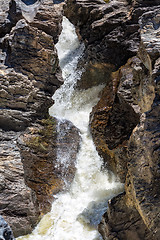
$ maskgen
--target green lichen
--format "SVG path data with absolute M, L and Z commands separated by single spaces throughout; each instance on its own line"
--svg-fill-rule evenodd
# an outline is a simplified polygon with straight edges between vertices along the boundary
M 104 2 L 109 3 L 110 0 L 104 0 Z
M 39 129 L 36 133 L 37 134 L 33 133 L 33 134 L 26 142 L 27 146 L 31 149 L 33 149 L 37 151 L 45 152 L 48 151 L 49 145 L 53 145 L 54 144 L 54 140 L 56 137 L 56 120 L 52 117 L 47 118 L 49 119 L 44 119 L 40 121 L 42 128 Z

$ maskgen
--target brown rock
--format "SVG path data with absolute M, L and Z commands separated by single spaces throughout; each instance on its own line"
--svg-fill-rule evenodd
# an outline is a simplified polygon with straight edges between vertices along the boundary
M 103 63 L 91 63 L 91 62 L 87 64 L 86 63 L 85 70 L 82 74 L 81 78 L 77 83 L 76 87 L 79 89 L 87 89 L 91 87 L 100 85 L 101 84 L 105 84 L 111 81 L 111 72 L 115 70 L 115 66 L 111 64 Z M 82 61 L 83 63 L 83 60 Z M 83 67 L 84 69 L 84 66 Z
M 127 146 L 127 141 L 131 135 L 132 131 L 139 121 L 139 107 L 137 104 L 137 99 L 134 95 L 141 90 L 139 80 L 141 76 L 144 72 L 141 66 L 142 64 L 138 58 L 134 57 L 135 58 L 130 59 L 126 65 L 122 67 L 116 72 L 112 74 L 112 82 L 107 85 L 104 90 L 101 98 L 99 102 L 93 109 L 91 114 L 90 123 L 92 135 L 98 151 L 105 161 L 107 165 L 107 167 L 117 174 L 123 182 L 125 178 L 127 159 L 126 160 Z
M 53 37 L 54 43 L 56 43 L 61 32 L 62 28 L 62 19 L 63 7 L 64 3 L 58 4 L 53 4 L 53 0 L 45 0 L 40 6 L 33 21 L 31 22 L 31 26 L 35 27 L 49 35 Z
M 132 5 L 129 5 L 127 1 L 124 0 L 120 1 L 109 1 L 107 4 L 104 0 L 95 1 L 87 0 L 83 1 L 79 0 L 74 1 L 72 0 L 68 0 L 64 8 L 64 13 L 69 19 L 76 27 L 79 34 L 84 41 L 86 45 L 86 59 L 90 61 L 102 63 L 109 63 L 115 65 L 113 66 L 119 67 L 125 63 L 129 57 L 131 57 L 136 54 L 139 45 L 138 22 L 132 22 Z
M 54 45 L 61 30 L 62 12 L 62 5 L 54 8 L 54 4 L 49 1 L 45 2 L 39 9 L 39 16 L 35 18 L 34 27 L 22 17 L 26 16 L 23 11 L 27 11 L 28 7 L 25 3 L 17 0 L 5 1 L 0 0 L 0 5 L 0 98 L 0 142 L 0 163 L 1 167 L 0 174 L 0 189 L 1 193 L 0 200 L 0 213 L 11 226 L 16 237 L 30 233 L 40 219 L 40 214 L 45 212 L 50 209 L 52 199 L 53 187 L 59 190 L 58 185 L 63 185 L 58 177 L 53 178 L 50 173 L 53 169 L 49 155 L 56 157 L 56 151 L 51 149 L 51 145 L 48 149 L 41 143 L 37 146 L 40 148 L 39 159 L 35 157 L 38 162 L 34 163 L 34 154 L 29 155 L 29 151 L 27 157 L 26 162 L 22 163 L 22 158 L 17 142 L 22 146 L 19 135 L 29 134 L 29 128 L 25 133 L 17 131 L 23 131 L 34 122 L 40 119 L 48 117 L 48 109 L 53 104 L 52 95 L 55 91 L 62 83 L 61 72 L 59 66 L 57 54 Z M 39 126 L 42 131 L 38 139 L 44 139 L 45 135 L 44 126 L 37 123 L 33 129 Z M 26 174 L 32 179 L 30 175 L 27 171 L 29 167 L 27 161 L 31 161 L 30 169 L 33 174 L 33 182 L 29 181 Z M 38 12 L 38 5 L 34 5 L 33 8 L 32 14 Z M 74 167 L 72 172 L 70 168 L 69 176 L 71 181 L 73 177 Z M 43 26 L 45 16 L 48 21 L 43 30 Z M 40 171 L 44 173 L 40 179 Z M 36 151 L 33 146 L 32 152 Z M 11 133 L 10 129 L 16 131 Z M 51 170 L 46 168 L 51 166 Z M 32 190 L 29 186 L 34 186 Z M 52 25 L 54 29 L 50 30 Z M 34 134 L 30 133 L 32 138 Z M 48 8 L 46 4 L 50 4 Z M 40 183 L 38 187 L 38 179 Z M 49 129 L 47 124 L 46 129 Z M 52 18 L 49 22 L 50 16 Z
M 119 240 L 117 239 L 123 240 L 127 239 L 134 240 L 138 240 L 147 239 L 145 240 L 153 239 L 141 218 L 137 210 L 133 207 L 128 207 L 123 204 L 126 200 L 126 195 L 123 193 L 109 201 L 108 212 L 108 214 L 104 214 L 104 215 L 100 224 L 99 225 L 99 229 L 100 233 L 104 236 L 104 239 L 115 240 Z
M 127 100 L 135 111 L 141 113 L 140 122 L 134 129 L 129 139 L 126 151 L 127 163 L 127 175 L 125 181 L 125 190 L 126 194 L 120 195 L 110 202 L 108 213 L 105 214 L 100 226 L 100 230 L 103 235 L 104 239 L 115 239 L 142 239 L 146 240 L 150 239 L 157 240 L 160 238 L 160 221 L 159 216 L 160 206 L 159 202 L 160 197 L 160 193 L 158 185 L 160 177 L 159 168 L 159 103 L 160 98 L 159 91 L 160 63 L 158 42 L 155 34 L 159 31 L 159 8 L 157 11 L 145 13 L 142 17 L 140 22 L 142 31 L 141 34 L 141 43 L 138 55 L 140 59 L 133 58 L 127 62 L 132 64 L 128 69 L 127 64 L 121 68 L 122 77 L 121 77 L 117 95 L 121 98 Z M 125 77 L 124 71 L 126 66 L 128 70 L 128 78 Z M 128 80 L 132 80 L 132 85 L 128 84 Z M 152 49 L 151 50 L 149 42 L 151 42 Z M 130 226 L 128 229 L 128 219 Z M 133 222 L 131 216 L 133 216 Z
M 37 223 L 39 214 L 39 211 L 35 203 L 36 198 L 34 193 L 30 188 L 26 186 L 24 178 L 24 173 L 23 166 L 20 155 L 19 149 L 16 144 L 17 139 L 20 133 L 15 134 L 15 132 L 8 132 L 0 131 L 0 180 L 0 213 L 10 225 L 14 233 L 15 237 L 25 234 L 29 233 Z
M 31 81 L 35 80 L 35 86 L 39 88 L 49 92 L 49 93 L 53 94 L 56 88 L 60 86 L 62 82 L 57 79 L 56 74 L 58 71 L 58 59 L 56 51 L 54 47 L 54 43 L 52 37 L 41 31 L 36 28 L 30 27 L 24 20 L 20 20 L 12 31 L 9 37 L 5 37 L 5 43 L 7 54 L 6 64 L 15 69 L 15 71 L 20 72 L 28 76 Z
M 36 193 L 37 199 L 41 213 L 45 213 L 50 210 L 53 199 L 53 194 L 54 194 L 65 189 L 69 186 L 73 179 L 76 168 L 75 166 L 76 162 L 76 155 L 78 151 L 79 147 L 80 137 L 78 130 L 71 123 L 67 121 L 58 123 L 56 119 L 50 117 L 49 119 L 43 120 L 42 119 L 41 123 L 28 128 L 20 138 L 19 143 L 20 151 L 24 168 L 25 180 L 28 186 Z

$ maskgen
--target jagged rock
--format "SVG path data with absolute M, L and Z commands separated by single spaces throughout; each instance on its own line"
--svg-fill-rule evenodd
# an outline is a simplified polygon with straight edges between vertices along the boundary
M 160 66 L 159 41 L 158 41 L 160 21 L 159 15 L 160 9 L 147 12 L 143 14 L 140 20 L 141 34 L 141 42 L 138 54 L 138 57 L 134 57 L 128 61 L 126 65 L 120 68 L 118 72 L 119 76 L 118 86 L 115 92 L 113 87 L 115 82 L 111 84 L 109 99 L 104 102 L 101 100 L 96 111 L 92 113 L 92 121 L 94 118 L 95 128 L 93 132 L 96 137 L 95 131 L 99 130 L 100 134 L 104 135 L 102 145 L 100 149 L 103 150 L 102 146 L 106 144 L 110 151 L 104 152 L 114 159 L 112 166 L 115 165 L 116 172 L 119 176 L 119 164 L 114 160 L 118 158 L 121 162 L 126 161 L 125 168 L 125 194 L 120 195 L 112 200 L 109 205 L 109 210 L 104 216 L 99 228 L 102 234 L 104 239 L 120 239 L 124 240 L 133 239 L 142 239 L 146 240 L 150 239 L 157 240 L 160 238 L 160 221 L 159 217 L 160 205 L 159 203 L 160 195 L 158 184 L 160 178 L 159 167 L 159 105 L 160 99 L 159 90 Z M 125 101 L 140 117 L 140 121 L 135 128 L 132 128 L 127 138 L 125 153 L 122 158 L 119 158 L 119 149 L 123 154 L 123 137 L 118 136 L 119 143 L 114 140 L 114 131 L 120 127 L 123 117 L 119 118 L 120 122 L 112 121 L 116 126 L 108 124 L 110 118 L 115 120 L 114 110 L 113 112 L 116 96 L 121 102 L 121 108 Z M 105 136 L 100 120 L 106 112 L 106 121 L 109 127 L 108 131 L 110 135 Z M 125 119 L 129 118 L 125 112 Z M 106 111 L 102 113 L 102 108 Z
M 27 76 L 20 73 L 15 72 L 14 69 L 9 68 L 9 69 L 0 70 L 0 84 L 1 82 L 0 91 L 0 95 L 1 99 L 0 106 L 1 106 L 0 113 L 0 125 L 2 129 L 9 130 L 13 130 L 17 131 L 25 129 L 31 122 L 38 118 L 45 117 L 48 113 L 48 107 L 53 103 L 49 93 L 47 94 L 43 89 L 39 89 L 36 85 L 36 81 L 31 81 Z
M 96 145 L 97 149 L 99 153 L 104 159 L 107 164 L 107 167 L 119 176 L 122 181 L 124 181 L 127 170 L 127 149 L 128 141 L 135 126 L 138 124 L 141 112 L 145 110 L 150 107 L 155 95 L 154 90 L 151 79 L 147 75 L 145 66 L 138 57 L 134 57 L 129 59 L 126 65 L 122 66 L 118 71 L 112 74 L 112 81 L 104 88 L 101 99 L 98 103 L 93 109 L 90 118 L 90 126 L 94 141 Z
M 44 32 L 27 24 L 25 20 L 20 20 L 12 30 L 9 36 L 5 37 L 4 42 L 4 48 L 7 53 L 6 64 L 10 67 L 15 68 L 15 71 L 20 72 L 28 76 L 31 81 L 37 81 L 33 84 L 39 88 L 44 90 L 49 93 L 53 94 L 56 88 L 60 86 L 62 82 L 57 78 L 56 74 L 58 74 L 58 63 L 58 59 L 56 51 L 54 47 L 54 43 L 52 37 L 53 36 L 48 35 Z
M 15 239 L 14 237 L 11 229 L 5 220 L 0 216 L 0 239 L 3 240 L 15 240 Z
M 47 204 L 46 209 L 42 203 L 44 191 L 37 193 L 35 189 L 32 190 L 29 186 L 26 175 L 27 169 L 22 162 L 22 157 L 20 154 L 20 150 L 17 144 L 20 140 L 19 136 L 24 134 L 24 130 L 34 122 L 40 119 L 48 117 L 48 109 L 53 103 L 52 96 L 55 91 L 62 83 L 62 79 L 58 61 L 57 53 L 54 44 L 56 42 L 61 30 L 62 12 L 62 3 L 58 6 L 54 6 L 53 2 L 49 1 L 41 2 L 41 7 L 38 1 L 33 1 L 35 5 L 27 5 L 27 1 L 16 1 L 18 0 L 4 1 L 0 0 L 0 5 L 0 90 L 0 148 L 0 163 L 1 167 L 0 174 L 0 206 L 1 204 L 0 213 L 10 224 L 16 237 L 22 235 L 30 233 L 38 222 L 40 218 L 41 212 L 46 212 L 50 207 L 51 201 L 49 204 L 51 193 L 44 197 Z M 37 12 L 34 23 L 27 18 L 27 12 L 30 7 L 32 17 Z M 36 162 L 35 175 L 42 165 L 41 159 L 36 159 L 40 162 Z M 52 151 L 52 158 L 55 153 L 56 157 L 56 152 Z M 28 154 L 28 159 L 26 160 L 31 159 Z M 48 22 L 44 21 L 48 18 Z M 51 25 L 54 28 L 51 30 Z M 43 195 L 40 198 L 40 193 Z M 42 26 L 44 22 L 45 27 Z M 45 161 L 43 167 L 45 168 Z M 50 184 L 48 178 L 48 185 Z
M 26 234 L 31 231 L 37 222 L 39 214 L 39 211 L 35 203 L 36 198 L 30 188 L 26 186 L 24 178 L 24 174 L 23 165 L 21 161 L 20 153 L 16 143 L 17 139 L 18 139 L 19 133 L 11 132 L 5 132 L 1 130 L 0 133 L 0 182 L 0 213 L 9 223 L 14 233 L 15 237 L 21 235 Z
M 113 64 L 101 63 L 92 63 L 90 62 L 85 66 L 82 59 L 82 63 L 78 65 L 80 66 L 78 67 L 82 67 L 82 65 L 84 70 L 85 69 L 82 73 L 81 79 L 77 81 L 76 87 L 79 89 L 87 89 L 91 87 L 100 85 L 101 84 L 105 84 L 110 82 L 111 80 L 111 73 L 116 69 L 114 65 Z
M 79 148 L 80 140 L 80 136 L 77 128 L 73 126 L 72 122 L 64 121 L 60 122 L 54 118 L 50 118 L 39 122 L 42 124 L 37 124 L 30 127 L 23 133 L 19 139 L 19 143 L 20 151 L 24 168 L 25 180 L 27 184 L 36 194 L 39 206 L 41 213 L 45 213 L 50 210 L 53 199 L 53 195 L 60 191 L 65 190 L 69 186 L 73 179 L 76 168 L 76 156 Z
M 78 88 L 87 88 L 92 86 L 110 81 L 111 72 L 114 71 L 126 63 L 128 59 L 137 54 L 139 48 L 140 38 L 140 31 L 139 18 L 142 14 L 153 10 L 152 15 L 157 11 L 157 5 L 159 4 L 159 0 L 155 1 L 131 1 L 123 0 L 119 1 L 113 0 L 106 2 L 102 0 L 93 1 L 89 0 L 82 1 L 80 0 L 68 0 L 64 6 L 64 13 L 75 26 L 80 39 L 83 40 L 86 46 L 85 53 L 85 62 L 83 63 L 85 70 L 82 75 L 82 80 L 78 82 Z M 142 39 L 142 32 L 141 37 Z
M 109 201 L 108 210 L 108 214 L 104 214 L 104 215 L 101 222 L 98 227 L 99 231 L 104 237 L 104 239 L 113 240 L 118 240 L 118 239 L 122 240 L 127 239 L 134 240 L 138 240 L 147 239 L 145 240 L 153 239 L 151 235 L 140 216 L 137 210 L 133 207 L 125 206 L 124 203 L 126 199 L 125 200 L 126 197 L 124 193 L 123 193 Z
M 31 23 L 31 25 L 43 31 L 47 34 L 53 37 L 54 43 L 57 43 L 59 35 L 60 35 L 62 28 L 62 20 L 63 4 L 53 4 L 53 0 L 45 0 L 40 6 L 34 19 Z
M 2 55 L 3 61 L 0 72 L 0 79 L 1 83 L 0 92 L 1 101 L 0 106 L 0 127 L 6 130 L 14 130 L 16 131 L 23 130 L 33 121 L 38 118 L 43 118 L 48 116 L 48 109 L 53 103 L 51 97 L 57 88 L 62 84 L 61 73 L 58 63 L 57 53 L 54 46 L 54 42 L 52 36 L 48 35 L 43 31 L 31 26 L 24 19 L 20 19 L 16 25 L 8 35 L 3 38 L 3 50 Z M 58 19 L 61 17 L 59 12 Z M 8 64 L 9 68 L 6 68 Z M 57 29 L 56 32 L 58 36 Z
M 6 34 L 10 32 L 11 28 L 15 25 L 17 21 L 21 19 L 22 17 L 21 9 L 17 6 L 16 7 L 16 2 L 13 0 L 0 0 L 0 38 L 4 37 L 5 35 Z
M 75 26 L 77 27 L 77 31 L 86 44 L 86 54 L 88 61 L 113 64 L 115 67 L 119 67 L 126 62 L 128 58 L 136 54 L 139 45 L 138 22 L 132 22 L 132 14 L 131 16 L 132 5 L 128 4 L 128 2 L 124 0 L 120 1 L 110 1 L 107 3 L 102 0 L 95 1 L 87 0 L 83 1 L 79 0 L 74 1 L 72 0 L 68 0 L 64 8 L 64 13 Z

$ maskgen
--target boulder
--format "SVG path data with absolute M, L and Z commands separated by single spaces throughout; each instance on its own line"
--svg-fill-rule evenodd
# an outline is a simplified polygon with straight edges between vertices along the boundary
M 120 239 L 123 240 L 127 239 L 134 240 L 138 240 L 147 239 L 145 240 L 153 239 L 152 235 L 151 235 L 140 216 L 137 210 L 133 207 L 129 207 L 123 204 L 126 200 L 126 195 L 123 193 L 116 197 L 115 197 L 109 201 L 108 208 L 108 213 L 105 213 L 98 227 L 99 232 L 101 233 L 104 238 L 105 239 L 112 240 L 116 240 Z
M 20 151 L 24 168 L 24 177 L 27 185 L 35 192 L 41 213 L 43 214 L 49 211 L 54 198 L 53 195 L 68 188 L 73 180 L 76 167 L 76 156 L 79 149 L 80 143 L 80 137 L 79 132 L 75 126 L 71 122 L 67 121 L 58 121 L 57 119 L 50 117 L 49 119 L 45 119 L 34 125 L 26 129 L 26 131 L 20 136 L 18 140 L 18 144 Z
M 39 215 L 39 210 L 36 203 L 36 198 L 34 194 L 30 188 L 26 185 L 24 177 L 24 171 L 19 149 L 16 143 L 20 133 L 10 132 L 5 132 L 1 130 L 0 133 L 0 182 L 0 213 L 6 220 L 10 225 L 14 233 L 15 237 L 29 233 L 33 228 L 37 224 Z
M 15 239 L 12 232 L 11 228 L 9 226 L 3 218 L 3 217 L 0 216 L 0 239 L 5 240 L 15 240 Z

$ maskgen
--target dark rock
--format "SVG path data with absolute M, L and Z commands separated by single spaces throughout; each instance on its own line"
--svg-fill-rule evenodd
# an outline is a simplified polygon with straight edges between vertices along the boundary
M 0 9 L 0 38 L 4 37 L 5 35 L 6 34 L 10 32 L 13 26 L 15 26 L 16 22 L 22 18 L 22 14 L 21 10 L 16 3 L 16 1 L 12 0 L 4 0 L 6 1 L 1 0 L 0 3 L 1 8 Z
M 40 219 L 40 215 L 50 209 L 52 199 L 51 196 L 53 188 L 49 191 L 49 187 L 53 179 L 46 178 L 43 186 L 41 177 L 39 188 L 36 189 L 36 180 L 33 174 L 33 180 L 32 185 L 29 181 L 26 175 L 27 169 L 26 165 L 22 163 L 22 158 L 17 142 L 20 142 L 20 135 L 27 134 L 28 130 L 24 133 L 23 131 L 29 126 L 31 126 L 34 122 L 44 118 L 48 118 L 48 109 L 53 103 L 52 96 L 55 91 L 62 83 L 61 72 L 59 66 L 57 54 L 54 44 L 56 42 L 61 30 L 62 12 L 62 4 L 56 7 L 49 0 L 40 6 L 38 1 L 32 4 L 27 5 L 25 1 L 16 1 L 18 0 L 4 1 L 0 0 L 0 6 L 0 74 L 0 153 L 0 193 L 0 213 L 9 223 L 16 237 L 30 233 L 36 225 Z M 43 164 L 44 169 L 47 161 L 42 164 L 41 153 L 37 157 L 37 163 L 31 163 L 32 172 L 38 173 Z M 56 158 L 56 151 L 50 147 L 52 157 Z M 45 22 L 45 18 L 49 20 L 43 29 L 42 22 Z M 51 169 L 49 173 L 45 172 L 44 176 L 51 176 Z M 35 16 L 35 21 L 33 25 L 30 21 Z M 40 14 L 36 18 L 35 15 L 38 10 Z M 28 152 L 28 157 L 27 161 L 32 158 Z M 45 151 L 46 156 L 48 153 L 48 159 L 50 153 Z M 57 178 L 57 185 L 61 181 Z M 28 186 L 33 185 L 33 190 Z M 39 124 L 41 130 L 44 127 Z M 70 173 L 70 182 L 72 177 Z M 50 4 L 48 8 L 46 4 Z M 56 186 L 56 178 L 54 182 Z M 51 25 L 53 28 L 51 32 Z
M 125 199 L 126 197 L 124 193 L 118 196 L 113 198 L 109 203 L 108 210 L 108 214 L 104 214 L 104 215 L 101 222 L 98 227 L 99 231 L 104 237 L 104 239 L 113 240 L 121 239 L 122 240 L 128 239 L 133 240 L 138 240 L 147 239 L 145 240 L 153 239 L 137 210 L 133 207 L 129 207 L 124 205 Z
M 34 19 L 31 23 L 32 26 L 35 27 L 49 35 L 53 37 L 54 43 L 57 43 L 59 35 L 60 35 L 62 28 L 62 19 L 63 7 L 63 3 L 61 4 L 53 4 L 53 0 L 45 0 L 40 6 Z
M 15 239 L 14 237 L 11 229 L 5 220 L 0 216 L 0 239 L 3 240 L 15 240 Z
M 62 84 L 61 73 L 59 66 L 57 54 L 52 37 L 41 31 L 36 28 L 32 27 L 23 20 L 20 20 L 8 36 L 3 39 L 3 48 L 5 49 L 6 53 L 3 61 L 5 65 L 2 64 L 0 72 L 0 79 L 1 83 L 0 92 L 1 101 L 0 106 L 0 127 L 6 130 L 13 130 L 18 131 L 23 130 L 33 121 L 38 118 L 43 118 L 47 116 L 49 107 L 53 104 L 53 100 L 51 98 L 56 89 Z M 5 67 L 7 63 L 10 68 Z
M 138 28 L 139 30 L 138 22 L 132 24 L 132 14 L 131 16 L 132 9 L 132 5 L 129 5 L 127 1 L 110 1 L 106 4 L 104 0 L 94 1 L 87 0 L 83 1 L 79 0 L 74 1 L 72 0 L 68 0 L 64 8 L 64 13 L 69 19 L 77 28 L 79 34 L 86 44 L 86 56 L 89 61 L 104 63 L 109 63 L 119 67 L 125 63 L 129 57 L 131 57 L 136 54 L 138 47 L 139 43 L 139 39 Z
M 102 233 L 104 239 L 121 239 L 125 240 L 132 239 L 142 239 L 146 240 L 150 239 L 157 240 L 160 238 L 160 221 L 159 217 L 160 205 L 159 203 L 160 195 L 158 184 L 160 178 L 159 165 L 159 109 L 160 97 L 159 90 L 160 64 L 159 43 L 158 38 L 160 26 L 159 9 L 156 10 L 147 12 L 143 14 L 140 21 L 141 35 L 141 42 L 138 53 L 138 57 L 131 58 L 119 71 L 119 78 L 117 90 L 113 92 L 113 87 L 110 96 L 111 102 L 105 99 L 106 115 L 106 119 L 107 125 L 111 112 L 111 117 L 114 121 L 114 107 L 116 96 L 121 100 L 121 108 L 125 101 L 140 117 L 140 121 L 137 125 L 130 133 L 126 142 L 125 154 L 123 156 L 123 144 L 115 145 L 110 152 L 104 152 L 111 156 L 106 160 L 110 161 L 111 157 L 113 158 L 112 166 L 115 166 L 115 171 L 119 176 L 119 165 L 125 166 L 125 194 L 122 194 L 110 201 L 108 212 L 104 216 L 98 230 Z M 110 133 L 111 137 L 105 136 L 102 128 L 96 129 L 98 120 L 101 120 L 101 112 L 95 112 L 99 118 L 94 118 L 94 110 L 91 120 L 94 119 L 95 129 L 103 135 L 103 144 L 100 149 L 103 151 L 103 146 L 112 148 L 111 141 L 114 136 L 114 127 Z M 116 159 L 122 162 L 125 160 L 126 164 L 120 163 L 117 164 Z M 117 123 L 120 128 L 121 120 L 122 116 Z M 95 130 L 92 131 L 96 137 Z M 122 139 L 120 134 L 118 140 Z M 116 144 L 115 139 L 112 143 Z M 107 110 L 110 106 L 111 110 Z M 111 85 L 114 86 L 114 81 Z M 115 129 L 119 128 L 116 125 Z M 117 118 L 120 111 L 118 111 Z M 126 111 L 126 118 L 128 118 Z M 108 143 L 108 138 L 110 139 Z
M 90 63 L 83 65 L 83 69 L 85 69 L 86 70 L 82 71 L 82 75 L 80 79 L 77 83 L 76 87 L 79 89 L 88 89 L 88 88 L 102 84 L 105 84 L 111 81 L 111 73 L 115 70 L 115 66 L 111 64 L 103 63 L 91 63 L 90 61 Z M 83 64 L 84 64 L 82 59 L 82 62 L 79 67 Z
M 49 93 L 48 94 L 43 90 L 34 85 L 37 81 L 30 81 L 27 76 L 20 73 L 17 73 L 12 69 L 0 70 L 0 84 L 1 82 L 0 91 L 1 102 L 0 105 L 1 109 L 0 110 L 0 127 L 6 130 L 14 130 L 16 131 L 23 130 L 33 121 L 38 118 L 45 117 L 48 113 L 48 107 L 52 105 L 52 100 Z
M 36 80 L 35 86 L 48 92 L 53 94 L 56 88 L 60 86 L 62 82 L 58 80 L 56 75 L 58 72 L 58 59 L 56 51 L 54 47 L 54 43 L 52 37 L 41 31 L 36 28 L 31 27 L 24 20 L 20 20 L 17 24 L 15 28 L 13 28 L 9 36 L 5 38 L 4 43 L 5 51 L 7 52 L 7 56 L 5 64 L 10 67 L 14 67 L 15 71 L 20 72 L 28 76 L 30 80 Z
M 19 133 L 12 132 L 8 132 L 0 131 L 0 180 L 0 213 L 9 223 L 14 233 L 15 237 L 29 233 L 37 223 L 39 215 L 39 210 L 36 206 L 36 198 L 34 194 L 30 188 L 26 186 L 24 178 L 24 174 L 23 165 L 21 161 L 20 153 L 18 148 L 16 142 L 19 136 Z

